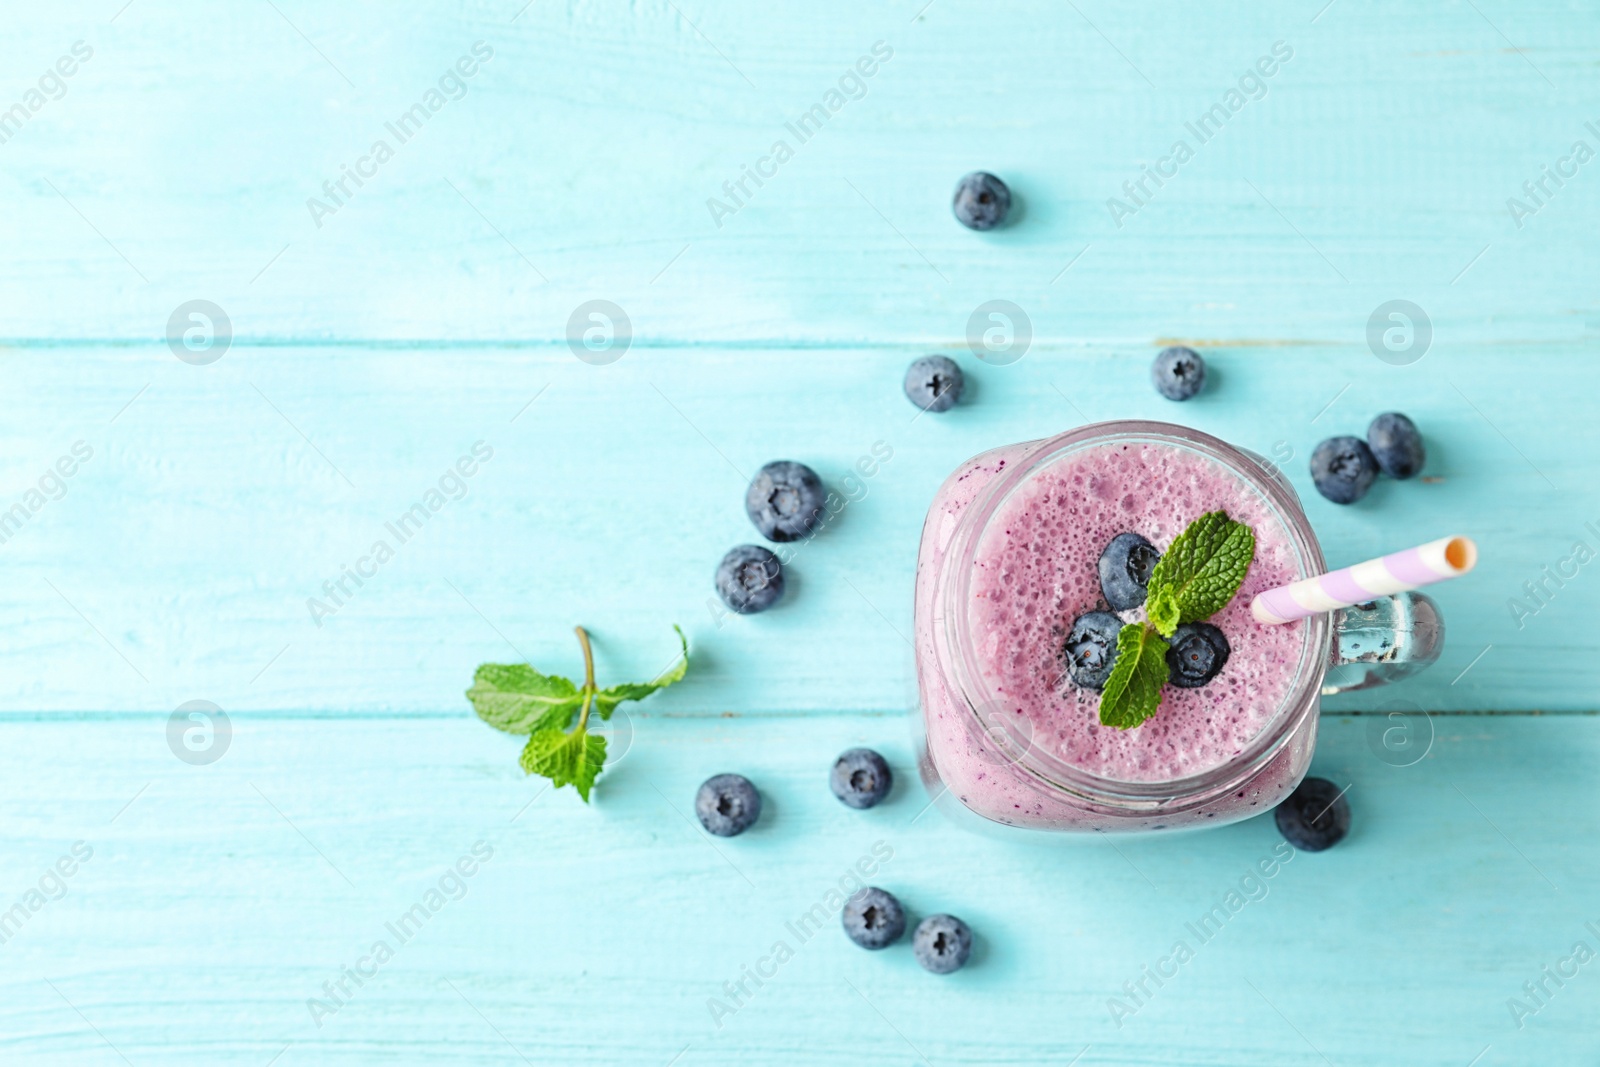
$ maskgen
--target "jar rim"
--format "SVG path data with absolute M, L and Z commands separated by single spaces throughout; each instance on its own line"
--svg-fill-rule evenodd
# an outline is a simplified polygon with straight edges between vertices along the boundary
M 1094 804 L 1143 810 L 1167 807 L 1181 799 L 1184 807 L 1224 793 L 1252 777 L 1278 754 L 1315 707 L 1331 646 L 1331 624 L 1325 613 L 1304 620 L 1306 625 L 1294 681 L 1264 726 L 1239 753 L 1195 775 L 1156 781 L 1129 781 L 1088 772 L 1009 734 L 1003 741 L 1010 761 L 1051 790 L 1072 794 Z M 1176 424 L 1143 420 L 1117 420 L 1088 424 L 1033 444 L 1020 463 L 996 477 L 964 512 L 947 558 L 968 562 L 1001 504 L 1032 474 L 1070 453 L 1107 444 L 1130 442 L 1163 444 L 1199 453 L 1222 464 L 1265 500 L 1288 534 L 1303 577 L 1327 570 L 1322 552 L 1294 489 L 1253 455 L 1204 432 Z M 981 709 L 999 703 L 998 697 L 981 680 L 969 623 L 971 566 L 962 566 L 943 576 L 943 644 L 954 653 L 950 663 L 955 692 L 976 727 L 995 741 L 996 724 L 984 722 Z

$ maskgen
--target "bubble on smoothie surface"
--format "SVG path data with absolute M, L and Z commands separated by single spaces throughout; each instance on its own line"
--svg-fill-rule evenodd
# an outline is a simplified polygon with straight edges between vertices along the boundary
M 1219 765 L 1242 750 L 1270 720 L 1291 687 L 1301 653 L 1302 625 L 1263 627 L 1250 616 L 1249 601 L 1256 593 L 1300 578 L 1290 535 L 1254 490 L 1227 467 L 1205 456 L 1165 446 L 1132 443 L 1091 447 L 1061 457 L 1020 485 L 997 510 L 975 552 L 969 617 L 976 654 L 988 686 L 1029 718 L 1035 743 L 1068 764 L 1099 776 L 1129 781 L 1154 781 L 1187 777 Z M 1064 673 L 1060 650 L 1075 617 L 1104 608 L 1097 569 L 1098 556 L 1122 532 L 1137 532 L 1163 551 L 1193 519 L 1216 509 L 1254 529 L 1257 552 L 1238 596 L 1208 621 L 1222 629 L 1233 649 L 1226 666 L 1205 688 L 1164 687 L 1160 710 L 1141 727 L 1126 731 L 1099 725 L 1100 692 L 1078 688 Z M 1143 608 L 1118 613 L 1127 622 L 1144 621 Z

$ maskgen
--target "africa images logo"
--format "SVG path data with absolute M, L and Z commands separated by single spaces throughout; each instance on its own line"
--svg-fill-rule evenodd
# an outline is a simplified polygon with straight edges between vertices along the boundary
M 821 132 L 831 117 L 841 112 L 849 101 L 863 99 L 868 93 L 868 82 L 894 55 L 894 49 L 881 39 L 871 46 L 871 55 L 863 55 L 836 80 L 837 88 L 829 88 L 818 101 L 805 110 L 793 121 L 785 123 L 785 130 L 794 140 L 793 146 L 783 136 L 773 141 L 767 152 L 754 161 L 754 165 L 741 164 L 740 176 L 724 181 L 721 191 L 726 200 L 714 196 L 707 199 L 706 204 L 712 221 L 718 230 L 723 227 L 725 218 L 737 214 L 769 180 L 777 176 L 781 167 L 795 157 L 797 147 L 804 145 Z
M 434 487 L 427 488 L 420 499 L 383 526 L 390 538 L 376 537 L 366 552 L 355 560 L 354 565 L 343 563 L 338 576 L 324 581 L 321 590 L 325 599 L 314 596 L 308 597 L 306 603 L 310 619 L 319 629 L 324 625 L 324 619 L 335 615 L 352 600 L 366 582 L 377 577 L 381 568 L 395 557 L 398 549 L 414 538 L 431 518 L 452 502 L 458 502 L 466 498 L 470 490 L 469 480 L 494 457 L 494 448 L 482 439 L 471 445 L 471 455 L 463 454 L 439 476 Z
M 357 158 L 353 165 L 340 163 L 340 175 L 324 181 L 322 188 L 323 197 L 310 196 L 305 203 L 317 229 L 322 229 L 324 217 L 337 214 L 369 180 L 378 176 L 380 166 L 394 159 L 397 147 L 405 144 L 419 134 L 431 117 L 443 110 L 448 101 L 464 99 L 468 92 L 467 79 L 474 77 L 494 56 L 494 48 L 480 39 L 471 46 L 471 55 L 463 55 L 437 79 L 437 87 L 428 88 L 418 101 L 402 112 L 395 120 L 384 124 L 394 144 L 381 136 L 372 143 L 367 153 Z
M 1141 164 L 1141 175 L 1123 183 L 1122 191 L 1126 199 L 1111 197 L 1106 200 L 1107 211 L 1118 229 L 1123 228 L 1124 220 L 1149 204 L 1157 192 L 1180 174 L 1180 168 L 1196 157 L 1198 150 L 1219 135 L 1228 121 L 1243 110 L 1249 102 L 1263 100 L 1269 93 L 1269 82 L 1294 56 L 1294 48 L 1282 39 L 1273 43 L 1269 53 L 1258 57 L 1254 65 L 1238 78 L 1236 87 L 1230 87 L 1217 102 L 1184 125 L 1187 132 L 1194 140 L 1193 146 L 1186 136 L 1174 141 L 1167 154 L 1156 159 L 1153 164 Z
M 81 39 L 71 45 L 70 55 L 61 55 L 53 66 L 38 77 L 34 87 L 28 89 L 7 109 L 0 102 L 0 145 L 6 144 L 23 129 L 24 125 L 50 101 L 62 99 L 68 92 L 68 82 L 94 55 L 94 49 Z

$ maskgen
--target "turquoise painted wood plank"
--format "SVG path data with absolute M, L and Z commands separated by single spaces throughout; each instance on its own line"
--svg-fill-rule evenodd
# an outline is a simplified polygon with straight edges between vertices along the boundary
M 1600 13 L 1579 1 L 1408 3 L 1137 5 L 898 0 L 890 6 L 828 2 L 751 11 L 728 0 L 550 3 L 211 5 L 140 0 L 126 6 L 78 0 L 10 14 L 0 103 L 24 105 L 0 149 L 0 239 L 7 247 L 0 337 L 160 338 L 175 307 L 197 297 L 219 302 L 242 337 L 555 340 L 579 303 L 601 296 L 626 307 L 638 336 L 662 342 L 937 340 L 958 336 L 980 301 L 1003 296 L 1026 308 L 1041 339 L 1151 339 L 1163 335 L 1359 343 L 1378 304 L 1405 297 L 1428 310 L 1441 356 L 1465 342 L 1595 341 L 1596 174 L 1572 149 L 1600 150 L 1591 74 L 1600 56 Z M 980 166 L 1006 175 L 1025 204 L 1023 225 L 987 237 L 963 232 L 948 215 L 955 178 Z M 474 74 L 445 84 L 424 124 L 403 141 L 386 127 L 427 97 L 463 56 Z M 819 104 L 827 122 L 803 141 L 788 126 Z M 71 78 L 38 84 L 62 55 L 77 65 Z M 768 159 L 780 139 L 794 152 L 780 167 Z M 739 208 L 726 218 L 707 206 L 712 197 Z M 480 64 L 470 50 L 481 39 L 494 57 Z M 1212 129 L 1189 127 L 1220 104 Z M 1143 166 L 1169 173 L 1157 187 Z
M 163 349 L 13 352 L 3 356 L 0 503 L 12 508 L 78 440 L 94 455 L 0 547 L 7 579 L 0 587 L 0 710 L 162 710 L 199 698 L 230 708 L 368 713 L 457 710 L 477 662 L 524 659 L 576 671 L 575 622 L 593 627 L 606 676 L 652 676 L 675 655 L 669 623 L 687 627 L 697 662 L 686 683 L 653 699 L 665 711 L 901 710 L 915 703 L 909 644 L 915 547 L 935 487 L 964 458 L 995 445 L 1118 417 L 1176 418 L 1283 461 L 1334 563 L 1342 565 L 1457 531 L 1480 539 L 1479 571 L 1435 591 L 1450 624 L 1445 656 L 1433 672 L 1354 707 L 1405 699 L 1432 710 L 1593 710 L 1600 674 L 1590 571 L 1569 560 L 1575 540 L 1600 548 L 1600 461 L 1571 437 L 1591 416 L 1592 400 L 1568 383 L 1579 349 L 1529 349 L 1509 375 L 1498 352 L 1458 349 L 1447 362 L 1388 367 L 1362 348 L 1208 348 L 1215 381 L 1201 398 L 1182 407 L 1162 400 L 1147 383 L 1149 350 L 1133 346 L 1043 347 L 1002 368 L 962 355 L 972 393 L 953 414 L 916 418 L 899 385 L 915 347 L 774 352 L 634 349 L 609 367 L 582 364 L 562 347 L 553 351 L 374 351 L 345 348 L 236 348 L 208 367 L 182 364 Z M 715 613 L 710 574 L 724 551 L 755 536 L 741 505 L 747 474 L 780 456 L 810 462 L 848 502 L 836 524 L 790 557 L 791 596 L 777 611 L 744 619 Z M 1431 462 L 1424 481 L 1381 483 L 1361 505 L 1340 509 L 1311 490 L 1306 464 L 1315 442 L 1393 407 L 1411 412 L 1428 436 Z M 446 477 L 444 506 L 403 543 L 390 528 L 480 442 L 494 453 L 468 478 Z M 357 564 L 375 572 L 340 607 L 323 587 Z M 381 566 L 360 562 L 381 539 L 396 555 Z M 1525 598 L 1524 583 L 1543 581 L 1544 604 Z M 1518 619 L 1507 605 L 1514 596 L 1538 611 Z M 1577 572 L 1557 588 L 1545 567 Z M 335 612 L 313 620 L 312 597 Z
M 896 716 L 699 720 L 639 716 L 634 741 L 585 809 L 569 791 L 543 794 L 515 768 L 516 742 L 464 716 L 370 722 L 272 721 L 242 714 L 224 758 L 204 768 L 181 764 L 166 750 L 162 716 L 106 717 L 0 726 L 6 909 L 80 840 L 92 850 L 56 898 L 13 926 L 0 951 L 0 1048 L 7 1064 L 118 1062 L 184 1064 L 357 1064 L 381 1062 L 651 1064 L 839 1063 L 1029 1064 L 1079 1059 L 1079 1064 L 1497 1064 L 1591 1062 L 1599 1053 L 1600 963 L 1585 963 L 1518 1030 L 1506 1002 L 1595 935 L 1593 778 L 1600 724 L 1594 716 L 1441 718 L 1429 757 L 1406 769 L 1384 765 L 1367 748 L 1368 717 L 1326 720 L 1314 770 L 1349 785 L 1355 830 L 1336 850 L 1292 856 L 1202 942 L 1189 930 L 1281 841 L 1268 818 L 1201 834 L 1120 843 L 1014 845 L 952 828 L 908 780 L 877 810 L 851 813 L 827 794 L 824 771 L 833 754 L 854 742 L 879 746 L 909 779 L 907 724 Z M 950 979 L 922 974 L 904 945 L 873 955 L 850 947 L 831 919 L 804 941 L 788 928 L 881 841 L 873 882 L 897 892 L 917 916 L 944 909 L 964 916 L 980 934 L 975 964 Z M 755 832 L 711 845 L 684 816 L 697 782 L 727 768 L 747 772 L 763 790 L 769 813 Z M 401 943 L 388 929 L 481 839 L 494 850 L 488 860 Z M 395 955 L 317 1027 L 306 1004 L 382 939 Z M 1194 954 L 1118 1028 L 1107 1005 L 1180 941 Z M 706 1003 L 757 965 L 771 977 L 718 1026 Z M 794 952 L 781 966 L 761 962 L 783 940 Z

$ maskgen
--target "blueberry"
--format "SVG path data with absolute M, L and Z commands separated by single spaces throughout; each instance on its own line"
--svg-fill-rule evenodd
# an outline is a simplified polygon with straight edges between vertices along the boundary
M 1418 473 L 1424 466 L 1426 454 L 1422 438 L 1413 421 L 1403 413 L 1391 412 L 1378 415 L 1367 428 L 1367 443 L 1381 471 L 1396 479 L 1407 479 Z
M 793 461 L 775 461 L 764 465 L 752 481 L 747 492 L 746 504 L 748 516 L 763 536 L 774 542 L 791 542 L 806 536 L 824 514 L 824 491 L 820 479 L 811 468 Z
M 1103 551 L 1098 562 L 1098 571 L 1103 594 L 1113 610 L 1126 611 L 1145 603 L 1151 573 L 1160 557 L 1159 551 L 1144 537 L 1132 532 L 1124 532 L 1113 538 Z
M 1206 369 L 1204 359 L 1192 349 L 1180 346 L 1164 348 L 1156 358 L 1152 367 L 1152 380 L 1157 390 L 1167 399 L 1184 402 L 1199 393 L 1205 385 Z
M 959 401 L 964 385 L 963 372 L 954 361 L 944 355 L 928 355 L 915 360 L 909 367 L 904 380 L 904 391 L 913 404 L 925 411 L 940 413 L 948 410 Z
M 1310 469 L 1314 485 L 1324 497 L 1337 504 L 1350 504 L 1359 500 L 1366 494 L 1378 473 L 1378 464 L 1367 444 L 1357 437 L 1346 435 L 1326 439 L 1318 445 L 1311 456 Z
M 722 837 L 730 837 L 742 833 L 758 820 L 762 806 L 761 797 L 749 780 L 738 774 L 725 773 L 716 775 L 708 779 L 700 786 L 695 798 L 695 812 L 702 826 L 711 834 Z
M 1074 622 L 1063 650 L 1067 670 L 1073 681 L 1081 688 L 1097 690 L 1101 689 L 1109 677 L 1117 655 L 1117 637 L 1124 623 L 1110 612 L 1094 611 L 1078 617 Z
M 956 189 L 953 202 L 953 211 L 958 221 L 969 229 L 983 231 L 994 229 L 1004 222 L 1011 206 L 1011 195 L 1005 183 L 992 174 L 980 171 L 970 173 L 961 179 Z
M 1333 783 L 1323 778 L 1307 777 L 1275 811 L 1275 821 L 1284 838 L 1296 849 L 1313 852 L 1331 847 L 1347 835 L 1351 821 L 1350 807 L 1341 790 Z
M 880 754 L 868 748 L 852 748 L 840 754 L 830 771 L 830 786 L 834 795 L 847 806 L 858 809 L 872 808 L 886 797 L 892 786 L 893 777 L 890 767 Z
M 1166 659 L 1169 670 L 1169 683 L 1179 688 L 1197 688 L 1207 684 L 1216 677 L 1228 660 L 1231 650 L 1229 643 L 1220 629 L 1208 623 L 1197 622 L 1178 625 L 1170 641 Z
M 935 974 L 949 974 L 961 968 L 968 960 L 972 946 L 972 934 L 970 928 L 959 918 L 946 914 L 936 914 L 923 919 L 913 932 L 913 950 L 918 963 L 926 970 Z
M 745 544 L 731 549 L 720 562 L 715 573 L 716 589 L 724 603 L 735 612 L 742 614 L 758 613 L 770 607 L 780 599 L 785 588 L 781 564 L 777 556 L 762 546 Z
M 905 932 L 906 918 L 899 901 L 890 893 L 877 887 L 865 887 L 851 896 L 845 904 L 841 917 L 845 933 L 856 945 L 873 950 L 882 949 L 900 939 Z

